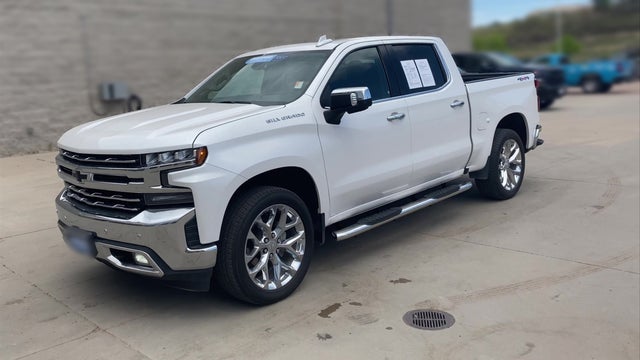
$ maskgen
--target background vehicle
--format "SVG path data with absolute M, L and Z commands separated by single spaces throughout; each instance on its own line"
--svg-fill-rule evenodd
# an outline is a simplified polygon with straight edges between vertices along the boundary
M 545 109 L 551 106 L 555 100 L 563 96 L 566 92 L 564 81 L 564 76 L 562 68 L 542 65 L 530 64 L 525 64 L 515 57 L 506 54 L 494 52 L 477 52 L 473 53 L 454 53 L 453 57 L 458 67 L 469 73 L 514 72 L 533 72 L 536 78 L 539 82 L 537 93 L 540 100 L 540 108 Z
M 238 299 L 259 305 L 281 300 L 293 292 L 301 282 L 309 266 L 315 242 L 324 242 L 326 236 L 342 241 L 472 188 L 467 173 L 485 196 L 503 200 L 515 196 L 524 180 L 526 152 L 542 143 L 533 73 L 460 74 L 445 44 L 436 37 L 373 37 L 334 41 L 322 38 L 316 43 L 283 46 L 247 53 L 229 62 L 176 103 L 91 122 L 68 131 L 59 139 L 58 172 L 66 186 L 55 201 L 63 237 L 73 248 L 121 270 L 158 278 L 195 290 L 208 290 L 212 275 L 217 285 Z
M 596 60 L 581 64 L 572 64 L 567 56 L 560 54 L 549 54 L 532 59 L 531 64 L 542 65 L 560 66 L 564 69 L 566 85 L 571 86 L 580 86 L 585 93 L 608 92 L 614 84 L 631 79 L 633 72 L 633 63 L 628 60 Z

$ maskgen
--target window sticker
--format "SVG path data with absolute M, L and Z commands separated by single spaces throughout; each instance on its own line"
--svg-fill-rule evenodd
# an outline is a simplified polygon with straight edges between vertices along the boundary
M 427 59 L 416 59 L 415 61 L 422 83 L 422 87 L 430 87 L 436 85 L 435 79 L 431 68 Z
M 294 88 L 297 89 L 301 89 L 303 87 L 304 83 L 304 81 L 296 81 L 294 85 Z
M 414 89 L 422 87 L 422 82 L 420 78 L 420 75 L 416 66 L 416 63 L 412 60 L 404 60 L 406 61 L 401 61 L 401 65 L 403 69 L 409 88 L 410 89 Z

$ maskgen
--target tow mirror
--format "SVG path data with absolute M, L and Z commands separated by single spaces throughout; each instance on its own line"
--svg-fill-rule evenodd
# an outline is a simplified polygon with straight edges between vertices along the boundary
M 325 120 L 331 124 L 340 124 L 342 118 L 345 113 L 349 113 L 349 114 L 365 110 L 372 105 L 372 98 L 368 87 L 354 87 L 352 88 L 340 88 L 332 91 L 330 97 L 330 109 L 324 112 Z

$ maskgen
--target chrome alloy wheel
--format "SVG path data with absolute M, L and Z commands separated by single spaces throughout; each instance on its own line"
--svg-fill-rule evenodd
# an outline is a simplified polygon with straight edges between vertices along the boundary
M 301 265 L 305 250 L 305 230 L 303 222 L 298 213 L 288 205 L 276 204 L 266 208 L 255 218 L 248 232 L 245 243 L 245 264 L 249 276 L 255 285 L 266 290 L 275 290 L 284 286 L 293 279 Z
M 500 180 L 501 186 L 506 190 L 511 191 L 518 185 L 521 180 L 522 174 L 522 155 L 520 147 L 514 139 L 508 139 L 503 145 L 501 150 L 499 162 Z

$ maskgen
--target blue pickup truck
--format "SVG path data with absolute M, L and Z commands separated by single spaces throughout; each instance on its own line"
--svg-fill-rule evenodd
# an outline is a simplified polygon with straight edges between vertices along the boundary
M 562 54 L 549 54 L 532 59 L 531 63 L 542 65 L 559 66 L 564 69 L 565 81 L 568 86 L 580 86 L 585 93 L 608 92 L 614 84 L 630 79 L 633 73 L 633 63 L 627 60 L 596 60 L 581 64 L 572 64 L 567 56 Z

